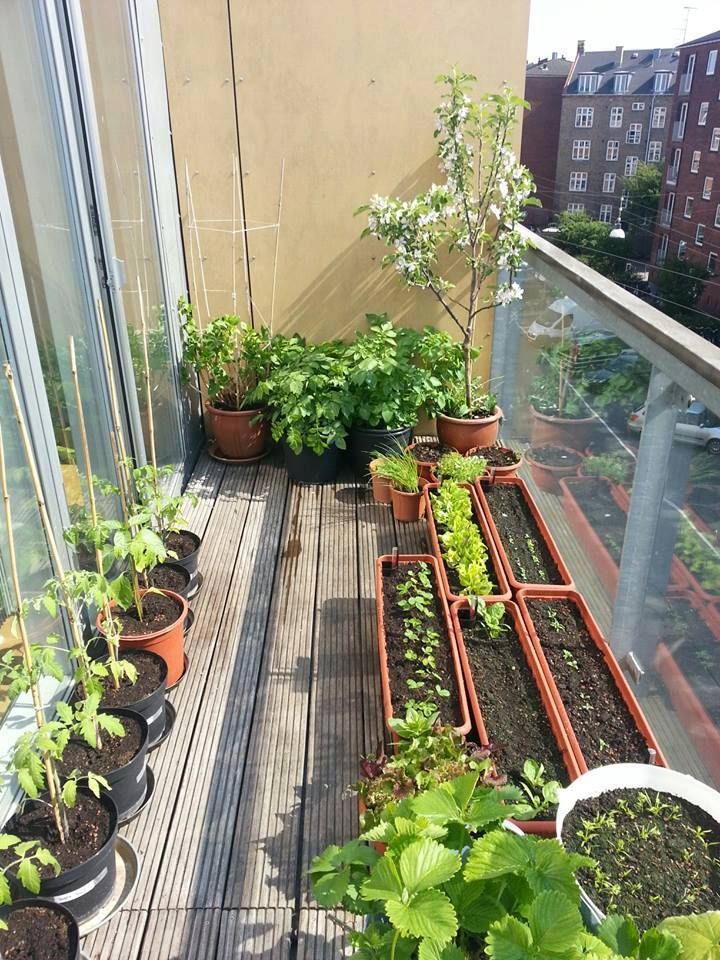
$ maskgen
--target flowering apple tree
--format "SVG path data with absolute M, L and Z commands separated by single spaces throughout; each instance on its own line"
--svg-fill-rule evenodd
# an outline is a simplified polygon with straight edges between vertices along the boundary
M 438 157 L 446 181 L 407 201 L 376 195 L 359 210 L 368 212 L 368 226 L 362 233 L 382 240 L 393 251 L 382 257 L 383 268 L 392 264 L 408 285 L 428 289 L 438 299 L 463 336 L 465 414 L 471 417 L 477 404 L 472 372 L 474 329 L 479 312 L 521 298 L 523 291 L 513 277 L 521 264 L 526 242 L 518 229 L 526 206 L 539 204 L 533 196 L 535 185 L 529 170 L 518 162 L 508 142 L 520 109 L 528 105 L 505 88 L 501 94 L 490 94 L 475 102 L 467 95 L 477 77 L 455 70 L 437 79 L 448 86 L 448 93 L 436 109 L 435 133 Z M 444 254 L 461 254 L 469 274 L 469 289 L 464 301 L 451 295 L 456 285 L 440 272 L 439 257 Z M 491 283 L 499 270 L 509 271 L 509 280 Z

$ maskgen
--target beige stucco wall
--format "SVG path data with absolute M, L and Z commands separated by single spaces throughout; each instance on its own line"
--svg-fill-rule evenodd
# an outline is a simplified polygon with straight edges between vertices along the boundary
M 390 269 L 380 274 L 381 244 L 359 236 L 365 221 L 352 212 L 374 192 L 408 196 L 440 178 L 434 153 L 432 112 L 441 94 L 433 79 L 453 64 L 479 75 L 478 92 L 499 90 L 503 82 L 523 91 L 529 0 L 391 0 L 229 0 L 210 0 L 159 0 L 179 189 L 191 291 L 201 315 L 245 309 L 242 243 L 239 233 L 233 250 L 233 158 L 240 150 L 255 323 L 271 319 L 276 230 L 266 226 L 277 221 L 282 161 L 285 171 L 274 311 L 274 329 L 301 332 L 313 339 L 351 334 L 366 313 L 388 311 L 394 320 L 413 324 L 444 323 L 441 307 L 424 291 L 408 291 Z M 239 204 L 235 204 L 235 230 L 240 228 Z M 478 331 L 478 344 L 484 341 L 487 329 Z M 193 219 L 200 229 L 187 229 Z

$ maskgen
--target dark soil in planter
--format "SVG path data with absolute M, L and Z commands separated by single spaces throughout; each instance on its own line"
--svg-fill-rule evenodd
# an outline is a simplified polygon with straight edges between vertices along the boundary
M 583 459 L 580 454 L 564 448 L 549 445 L 530 449 L 530 454 L 533 460 L 542 465 L 553 467 L 575 467 L 579 465 Z
M 667 601 L 667 611 L 662 623 L 660 635 L 671 652 L 675 662 L 687 679 L 698 699 L 712 720 L 720 727 L 720 697 L 718 693 L 720 686 L 720 645 L 714 635 L 688 601 L 680 598 Z
M 176 569 L 173 567 L 162 564 L 154 568 L 147 576 L 148 586 L 163 590 L 170 590 L 174 592 L 181 593 L 188 585 L 190 581 L 190 575 L 182 569 Z M 143 609 L 146 606 L 147 600 L 143 601 Z
M 563 825 L 563 842 L 569 850 L 588 854 L 594 858 L 609 882 L 619 884 L 620 892 L 613 897 L 592 870 L 580 870 L 579 880 L 597 906 L 605 912 L 623 912 L 634 917 L 642 930 L 654 926 L 665 917 L 716 910 L 720 904 L 720 868 L 715 858 L 720 836 L 716 822 L 705 812 L 687 801 L 653 791 L 644 791 L 647 800 L 638 811 L 638 804 L 643 792 L 629 789 L 617 789 L 577 804 Z M 583 830 L 583 823 L 602 815 L 610 815 L 615 822 L 596 831 L 590 840 L 584 842 L 578 833 Z M 632 817 L 617 805 L 630 804 Z M 703 838 L 697 835 L 698 830 L 707 832 Z M 659 802 L 667 807 L 653 806 Z
M 493 749 L 493 755 L 499 773 L 505 774 L 516 783 L 520 783 L 524 761 L 529 757 L 544 764 L 547 779 L 567 783 L 567 774 L 535 682 L 510 618 L 506 616 L 507 625 L 511 628 L 498 639 L 490 638 L 481 617 L 462 619 L 462 633 L 481 712 Z M 553 817 L 554 811 L 542 816 Z
M 386 572 L 383 578 L 383 614 L 389 675 L 392 696 L 393 714 L 397 716 L 405 716 L 405 705 L 408 700 L 425 697 L 424 692 L 410 689 L 406 681 L 413 678 L 416 665 L 406 660 L 404 655 L 407 647 L 404 637 L 405 621 L 408 615 L 396 606 L 398 585 L 404 582 L 408 573 L 421 569 L 421 563 L 405 563 Z M 456 678 L 449 638 L 446 631 L 446 624 L 439 598 L 434 594 L 434 619 L 424 621 L 423 630 L 436 630 L 442 639 L 435 652 L 436 667 L 442 686 L 451 693 L 449 698 L 436 697 L 441 723 L 456 725 L 460 720 L 460 707 L 456 684 Z
M 437 463 L 443 455 L 453 452 L 451 447 L 441 443 L 429 443 L 418 443 L 412 448 L 411 452 L 417 461 Z
M 126 733 L 121 737 L 113 737 L 101 730 L 102 750 L 97 751 L 82 740 L 74 738 L 70 740 L 58 765 L 60 773 L 66 776 L 76 769 L 106 776 L 108 774 L 123 767 L 137 755 L 142 743 L 141 725 L 127 716 L 118 717 Z
M 52 812 L 48 804 L 30 800 L 5 824 L 4 831 L 19 837 L 23 840 L 37 840 L 53 854 L 60 864 L 62 869 L 67 870 L 86 862 L 103 847 L 110 835 L 110 814 L 100 801 L 93 796 L 78 792 L 77 802 L 75 806 L 66 810 L 69 829 L 66 844 L 60 842 Z M 0 864 L 5 867 L 16 859 L 13 850 L 0 851 Z M 55 876 L 52 867 L 38 866 L 43 879 Z
M 190 555 L 196 551 L 198 542 L 185 531 L 178 532 L 171 532 L 166 535 L 164 539 L 165 547 L 176 555 L 178 559 L 182 559 Z
M 5 960 L 66 960 L 70 955 L 70 924 L 66 917 L 52 910 L 42 907 L 29 906 L 13 911 L 8 918 L 8 931 L 0 931 L 0 956 Z
M 488 465 L 496 467 L 501 466 L 511 466 L 517 464 L 521 457 L 514 451 L 507 448 L 502 448 L 494 446 L 478 448 L 474 451 L 473 456 L 487 460 Z
M 502 540 L 503 547 L 517 580 L 526 583 L 549 584 L 561 584 L 563 580 L 532 514 L 519 488 L 513 484 L 489 484 L 483 486 L 483 491 Z
M 461 584 L 456 570 L 443 560 L 450 590 L 457 597 L 463 595 L 464 589 Z M 492 584 L 492 591 L 498 593 L 498 587 L 496 579 L 493 575 L 493 567 L 492 558 L 488 552 L 487 559 L 487 570 L 488 578 Z M 443 556 L 445 552 L 443 548 L 442 539 L 442 534 L 446 532 L 448 528 L 438 522 L 436 517 L 435 520 L 438 538 Z M 477 528 L 480 538 L 487 548 L 488 547 L 473 510 L 472 520 Z M 434 498 L 431 494 L 431 503 Z
M 604 480 L 587 478 L 581 482 L 569 484 L 572 495 L 614 560 L 619 564 L 621 555 L 627 520 L 627 515 L 613 498 L 610 485 Z
M 124 677 L 120 679 L 119 686 L 116 690 L 111 678 L 107 679 L 100 704 L 101 708 L 124 707 L 129 706 L 145 698 L 158 689 L 162 681 L 164 671 L 160 662 L 154 657 L 141 650 L 123 650 L 118 658 L 134 664 L 138 671 L 137 682 L 134 684 Z M 74 702 L 84 698 L 81 689 L 77 688 L 73 697 Z
M 647 746 L 598 649 L 588 634 L 578 608 L 568 600 L 527 599 L 526 603 L 538 637 L 579 744 L 589 768 L 611 763 L 630 762 L 648 762 Z
M 141 636 L 153 633 L 169 627 L 178 620 L 181 610 L 174 600 L 170 597 L 157 594 L 146 594 L 142 600 L 143 616 L 141 621 L 138 612 L 134 606 L 125 611 L 114 611 L 114 617 L 120 623 L 121 633 L 130 636 Z

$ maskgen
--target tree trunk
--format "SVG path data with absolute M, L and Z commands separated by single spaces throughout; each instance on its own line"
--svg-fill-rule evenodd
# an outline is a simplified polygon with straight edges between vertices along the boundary
M 465 400 L 469 411 L 470 411 L 472 400 L 472 359 L 471 355 L 472 343 L 472 331 L 467 330 L 463 339 L 463 353 L 465 368 Z
M 471 276 L 469 296 L 468 319 L 463 338 L 463 352 L 465 368 L 465 398 L 468 409 L 470 411 L 472 400 L 472 364 L 471 351 L 473 346 L 476 304 L 479 292 L 477 267 L 473 265 L 471 269 Z M 476 255 L 475 243 L 471 245 L 470 258 L 474 263 Z

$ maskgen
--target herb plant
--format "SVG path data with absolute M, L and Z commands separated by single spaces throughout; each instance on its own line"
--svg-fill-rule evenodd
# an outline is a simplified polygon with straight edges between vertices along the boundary
M 491 594 L 494 588 L 489 571 L 489 554 L 480 530 L 474 518 L 472 500 L 469 491 L 453 482 L 443 482 L 437 491 L 431 494 L 432 509 L 436 521 L 444 530 L 438 534 L 444 561 L 457 574 L 462 594 L 466 596 L 486 596 Z
M 609 454 L 588 456 L 583 462 L 581 469 L 584 476 L 589 477 L 604 477 L 616 484 L 626 483 L 628 471 L 628 464 L 623 458 Z
M 466 457 L 456 452 L 450 452 L 443 455 L 438 462 L 437 471 L 442 481 L 450 480 L 459 483 L 471 483 L 476 479 L 485 475 L 488 461 L 479 457 Z
M 677 555 L 695 576 L 704 590 L 711 594 L 720 595 L 720 557 L 715 546 L 710 544 L 704 540 L 689 520 L 684 515 L 681 519 L 675 550 Z
M 386 453 L 375 456 L 376 462 L 373 469 L 374 474 L 390 482 L 398 490 L 409 493 L 416 493 L 420 490 L 417 462 L 411 452 L 406 451 L 398 454 Z

